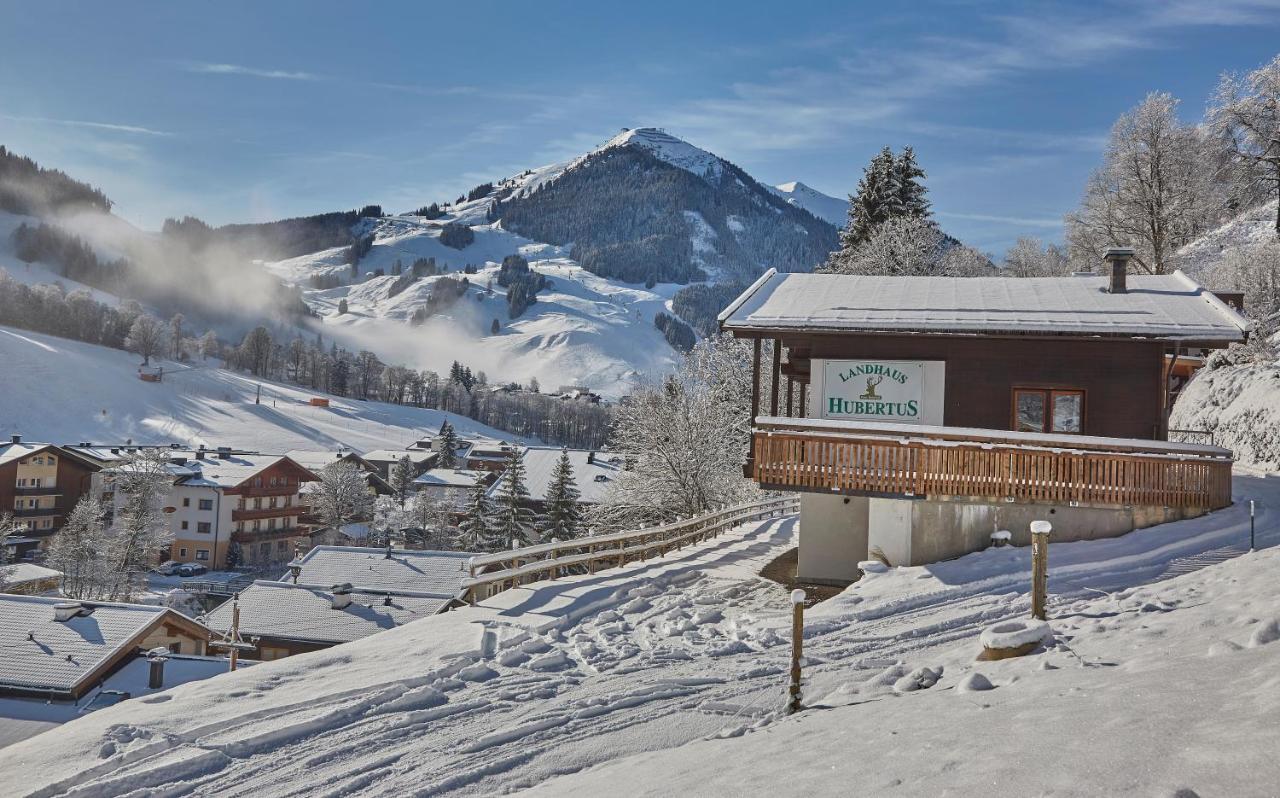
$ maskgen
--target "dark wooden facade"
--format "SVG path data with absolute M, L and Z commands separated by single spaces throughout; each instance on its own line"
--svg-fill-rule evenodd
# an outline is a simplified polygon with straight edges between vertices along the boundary
M 53 525 L 49 529 L 36 528 L 24 533 L 31 537 L 46 539 L 56 533 L 81 497 L 90 491 L 93 474 L 100 470 L 99 466 L 62 447 L 50 444 L 23 456 L 22 461 L 37 454 L 51 454 L 57 457 L 56 474 L 56 485 L 37 488 L 17 488 L 19 459 L 0 465 L 0 514 L 14 511 L 15 500 L 20 497 L 53 496 Z M 15 512 L 15 520 L 23 521 L 26 516 L 48 517 L 47 511 Z
M 817 335 L 783 337 L 779 406 L 776 415 L 800 416 L 798 388 L 788 389 L 788 383 L 808 383 L 809 359 L 871 359 L 946 362 L 943 425 L 1004 430 L 1012 429 L 1012 397 L 1014 388 L 1074 389 L 1085 392 L 1085 405 L 1082 435 L 1164 440 L 1165 436 L 1165 356 L 1169 344 L 1149 340 L 901 335 Z M 769 397 L 764 397 L 759 413 L 770 413 Z

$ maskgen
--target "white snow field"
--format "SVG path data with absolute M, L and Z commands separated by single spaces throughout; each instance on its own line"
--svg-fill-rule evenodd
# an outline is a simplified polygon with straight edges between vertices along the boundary
M 0 360 L 6 378 L 0 392 L 0 434 L 22 434 L 27 440 L 60 443 L 183 443 L 191 445 L 228 446 L 278 453 L 296 449 L 333 449 L 345 446 L 361 451 L 403 447 L 437 430 L 446 418 L 461 433 L 510 440 L 524 439 L 452 413 L 330 396 L 217 368 L 211 363 L 182 364 L 153 358 L 153 365 L 165 367 L 163 383 L 141 382 L 137 373 L 140 358 L 131 353 L 0 325 Z M 310 407 L 307 401 L 316 395 L 330 398 L 329 408 Z M 254 402 L 261 385 L 261 404 Z
M 455 359 L 498 380 L 526 382 L 535 376 L 544 387 L 581 384 L 612 398 L 629 393 L 637 380 L 670 371 L 678 357 L 652 321 L 658 312 L 670 312 L 670 300 L 680 285 L 662 283 L 651 289 L 601 278 L 579 267 L 564 248 L 533 242 L 482 221 L 489 200 L 478 200 L 455 207 L 453 214 L 434 221 L 408 215 L 364 222 L 375 237 L 373 247 L 359 265 L 362 276 L 383 268 L 386 274 L 319 291 L 308 287 L 312 275 L 336 274 L 350 280 L 350 267 L 342 264 L 342 247 L 263 265 L 288 283 L 302 287 L 305 302 L 322 316 L 325 334 L 350 348 L 375 350 L 386 361 L 444 373 Z M 439 276 L 421 278 L 393 296 L 393 265 L 398 259 L 407 271 L 415 259 L 431 257 L 448 269 L 447 276 L 471 282 L 466 296 L 419 328 L 408 324 L 414 310 L 425 304 Z M 504 257 L 519 253 L 552 282 L 518 320 L 509 319 L 506 290 L 497 284 L 498 267 Z M 443 223 L 475 215 L 481 210 L 475 242 L 461 251 L 439 244 Z M 348 302 L 348 314 L 338 315 L 341 300 Z M 476 274 L 463 274 L 466 265 L 476 266 Z M 493 320 L 499 321 L 499 333 L 490 331 Z
M 1260 498 L 1259 547 L 1280 545 L 1280 479 L 1242 476 L 1236 479 L 1237 505 L 1214 514 L 1110 539 L 1050 546 L 1050 615 L 1056 638 L 1047 650 L 1019 661 L 975 662 L 982 628 L 1029 613 L 1029 550 L 996 548 L 948 562 L 876 573 L 807 613 L 804 699 L 812 708 L 795 717 L 782 717 L 789 646 L 789 607 L 786 589 L 755 575 L 763 564 L 795 543 L 793 516 L 747 525 L 704 545 L 621 569 L 524 586 L 482 603 L 328 650 L 271 662 L 105 709 L 0 751 L 0 772 L 24 774 L 4 788 L 14 796 L 220 795 L 321 796 L 492 795 L 536 786 L 551 795 L 817 795 L 840 794 L 965 795 L 1253 795 L 1273 793 L 1280 771 L 1273 752 L 1280 749 L 1280 550 L 1248 554 L 1247 498 Z M 495 657 L 481 659 L 480 634 L 487 625 L 499 636 Z
M 1181 393 L 1170 417 L 1170 427 L 1174 429 L 1211 430 L 1216 444 L 1232 449 L 1238 463 L 1266 470 L 1280 470 L 1280 361 L 1268 361 L 1201 369 Z

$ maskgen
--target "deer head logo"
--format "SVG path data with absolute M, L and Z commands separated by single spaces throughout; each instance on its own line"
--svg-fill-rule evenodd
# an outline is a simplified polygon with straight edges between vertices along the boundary
M 883 380 L 883 376 L 877 375 L 878 376 L 868 377 L 866 381 L 866 391 L 858 398 L 866 400 L 878 400 L 882 398 L 876 393 L 876 388 Z

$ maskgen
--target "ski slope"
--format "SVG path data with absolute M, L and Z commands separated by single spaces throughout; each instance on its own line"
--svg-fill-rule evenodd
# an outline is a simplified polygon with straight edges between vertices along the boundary
M 446 418 L 462 434 L 474 434 L 509 440 L 520 438 L 452 413 L 330 396 L 330 408 L 309 407 L 309 398 L 325 395 L 216 368 L 213 362 L 185 364 L 153 359 L 153 365 L 165 367 L 163 383 L 142 383 L 137 374 L 140 359 L 131 353 L 8 327 L 0 326 L 0 359 L 7 377 L 0 398 L 0 434 L 20 434 L 31 441 L 117 443 L 183 443 L 191 445 L 229 446 L 275 453 L 298 449 L 332 449 L 346 445 L 360 451 L 403 447 L 438 429 Z M 254 402 L 261 386 L 261 403 Z
M 1009 794 L 1095 795 L 1100 794 L 1261 794 L 1276 784 L 1280 722 L 1277 603 L 1280 598 L 1280 480 L 1239 476 L 1236 497 L 1260 499 L 1259 553 L 1246 555 L 1248 520 L 1244 506 L 1111 539 L 1051 546 L 1049 614 L 1059 641 L 1042 655 L 996 663 L 974 663 L 981 628 L 1029 613 L 1029 550 L 993 549 L 948 562 L 877 573 L 806 613 L 804 697 L 814 709 L 791 719 L 782 716 L 789 646 L 789 608 L 785 589 L 754 574 L 795 542 L 795 518 L 767 520 L 656 561 L 517 588 L 473 607 L 418 621 L 344 646 L 264 664 L 100 711 L 0 751 L 0 769 L 27 774 L 13 795 L 493 795 L 539 785 L 551 795 L 820 795 L 850 792 L 984 795 L 993 783 L 1012 785 Z M 498 634 L 497 656 L 482 659 L 477 646 L 486 625 Z M 977 673 L 996 687 L 980 693 Z
M 350 348 L 375 350 L 385 361 L 445 373 L 455 359 L 495 380 L 527 382 L 533 377 L 548 388 L 579 383 L 613 399 L 631 392 L 636 381 L 668 372 L 679 357 L 652 323 L 657 312 L 670 312 L 670 300 L 680 285 L 661 284 L 649 289 L 605 279 L 582 269 L 567 255 L 568 248 L 534 242 L 504 230 L 497 224 L 481 223 L 474 226 L 475 242 L 460 251 L 439 243 L 443 223 L 480 217 L 488 200 L 478 200 L 455 207 L 451 215 L 432 221 L 408 215 L 364 222 L 374 237 L 373 249 L 361 260 L 358 281 L 329 289 L 309 288 L 311 276 L 333 274 L 352 279 L 341 248 L 263 265 L 286 282 L 303 288 L 305 302 L 322 316 L 323 333 Z M 415 309 L 426 304 L 433 284 L 443 276 L 424 277 L 392 297 L 396 276 L 391 272 L 397 259 L 407 271 L 416 258 L 432 258 L 455 279 L 467 278 L 471 285 L 466 296 L 419 328 L 408 323 Z M 497 285 L 498 268 L 504 256 L 524 255 L 533 270 L 546 275 L 552 282 L 518 320 L 510 320 L 504 289 Z M 339 316 L 338 304 L 345 299 L 349 312 Z M 476 274 L 463 274 L 466 266 L 476 267 Z M 497 335 L 491 329 L 494 319 L 500 323 Z M 381 268 L 385 276 L 368 276 Z

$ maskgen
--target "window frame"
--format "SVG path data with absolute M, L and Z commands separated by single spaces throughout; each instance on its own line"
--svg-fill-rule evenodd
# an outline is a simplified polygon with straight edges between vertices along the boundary
M 1088 402 L 1087 389 L 1061 385 L 1015 385 L 1011 387 L 1010 430 L 1017 432 L 1028 432 L 1028 430 L 1020 430 L 1018 426 L 1018 401 L 1020 393 L 1039 393 L 1044 399 L 1044 417 L 1040 434 L 1085 435 L 1088 415 Z M 1057 397 L 1066 395 L 1080 396 L 1080 429 L 1076 431 L 1056 431 L 1052 429 L 1054 407 Z

